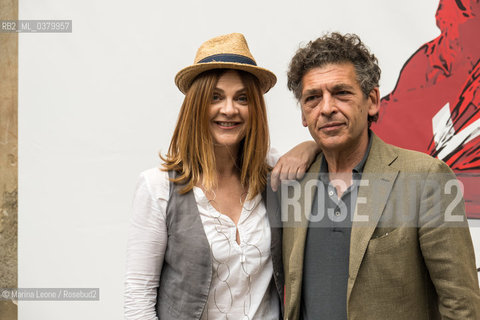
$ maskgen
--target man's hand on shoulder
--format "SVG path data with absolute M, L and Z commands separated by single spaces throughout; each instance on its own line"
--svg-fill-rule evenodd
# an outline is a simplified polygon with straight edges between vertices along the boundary
M 277 191 L 282 180 L 289 180 L 300 179 L 304 176 L 306 171 L 315 159 L 320 150 L 315 141 L 306 141 L 299 144 L 286 153 L 281 157 L 279 159 L 271 173 L 271 186 L 273 191 Z

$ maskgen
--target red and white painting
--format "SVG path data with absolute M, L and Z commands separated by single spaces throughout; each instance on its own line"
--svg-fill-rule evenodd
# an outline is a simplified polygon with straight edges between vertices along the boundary
M 427 153 L 444 161 L 452 168 L 464 186 L 464 195 L 468 218 L 480 218 L 480 5 L 480 0 L 440 0 L 436 15 L 436 23 L 441 32 L 438 37 L 420 47 L 404 64 L 394 90 L 382 99 L 379 121 L 371 127 L 385 141 L 398 146 Z

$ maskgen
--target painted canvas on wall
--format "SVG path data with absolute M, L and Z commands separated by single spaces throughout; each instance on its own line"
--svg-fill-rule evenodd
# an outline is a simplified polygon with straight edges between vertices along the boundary
M 440 0 L 436 15 L 436 22 L 441 34 L 436 38 L 420 47 L 404 64 L 394 90 L 382 99 L 381 109 L 379 121 L 372 128 L 385 141 L 398 146 L 427 153 L 444 161 L 450 166 L 464 186 L 464 195 L 468 218 L 480 218 L 480 65 L 480 0 Z

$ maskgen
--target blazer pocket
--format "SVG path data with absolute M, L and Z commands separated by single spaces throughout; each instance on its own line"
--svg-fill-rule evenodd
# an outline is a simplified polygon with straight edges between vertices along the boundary
M 405 236 L 403 232 L 402 233 L 402 228 L 397 228 L 392 230 L 383 230 L 380 232 L 376 232 L 372 237 L 369 242 L 367 251 L 370 253 L 378 253 L 391 251 L 399 249 L 403 245 L 405 241 Z

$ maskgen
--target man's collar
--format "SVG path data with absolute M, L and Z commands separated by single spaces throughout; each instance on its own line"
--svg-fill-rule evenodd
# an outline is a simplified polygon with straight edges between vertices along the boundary
M 372 132 L 369 128 L 368 133 L 368 142 L 367 149 L 361 161 L 353 168 L 352 173 L 362 173 L 369 155 L 371 148 L 373 139 L 372 138 Z M 325 156 L 322 157 L 322 162 L 320 168 L 320 173 L 328 173 L 328 164 L 326 160 Z

